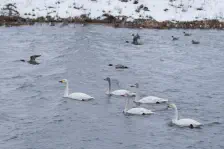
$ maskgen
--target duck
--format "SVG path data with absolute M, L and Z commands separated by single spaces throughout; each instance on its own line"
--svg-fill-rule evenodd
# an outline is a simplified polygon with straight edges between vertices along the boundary
M 78 92 L 76 92 L 69 94 L 69 87 L 68 80 L 67 79 L 63 79 L 58 82 L 63 83 L 67 86 L 66 87 L 64 92 L 64 96 L 62 97 L 78 100 L 83 101 L 87 101 L 95 98 L 91 96 L 84 93 Z
M 187 118 L 181 119 L 179 119 L 179 117 L 177 107 L 174 103 L 170 103 L 172 104 L 168 104 L 168 108 L 173 108 L 175 111 L 175 115 L 173 119 L 172 118 L 172 123 L 178 126 L 182 127 L 186 127 L 193 128 L 200 127 L 202 124 L 199 122 L 195 120 Z
M 126 100 L 125 107 L 123 111 L 124 114 L 139 115 L 149 115 L 155 113 L 150 110 L 142 107 L 128 108 L 130 99 L 130 97 L 131 96 L 127 95 L 128 98 Z
M 116 67 L 114 68 L 119 69 L 128 69 L 130 67 L 120 64 L 118 64 L 114 66 Z M 109 64 L 108 66 L 113 66 L 113 64 Z
M 108 81 L 109 87 L 107 92 L 105 93 L 108 95 L 123 96 L 128 96 L 126 95 L 135 96 L 135 93 L 133 93 L 130 91 L 123 89 L 111 91 L 111 79 L 108 77 L 103 80 Z
M 136 45 L 140 45 L 141 44 L 137 41 L 141 38 L 140 37 L 138 34 L 134 35 L 136 34 L 132 34 L 133 38 L 132 44 Z
M 54 22 L 50 22 L 50 26 L 55 26 L 55 23 Z
M 136 103 L 143 104 L 154 104 L 167 103 L 168 101 L 168 99 L 164 99 L 159 97 L 153 96 L 147 96 L 140 99 L 139 90 L 139 83 L 134 84 L 136 85 L 129 86 L 131 87 L 135 87 L 136 89 L 136 94 L 134 102 Z
M 20 61 L 29 63 L 30 64 L 35 65 L 39 65 L 40 63 L 36 61 L 36 58 L 40 57 L 42 55 L 32 55 L 31 57 L 30 55 L 30 60 L 26 61 L 27 60 L 21 59 Z
M 191 36 L 192 34 L 184 32 L 183 31 L 185 37 L 186 36 Z
M 198 41 L 192 40 L 192 44 L 200 44 L 200 42 Z
M 179 37 L 177 37 L 171 36 L 173 41 L 178 40 L 179 40 Z
M 83 27 L 87 25 L 88 24 L 84 23 L 80 25 Z

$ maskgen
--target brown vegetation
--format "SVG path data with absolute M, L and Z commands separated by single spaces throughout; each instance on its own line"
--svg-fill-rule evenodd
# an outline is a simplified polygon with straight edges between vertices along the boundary
M 106 14 L 104 14 L 104 19 L 96 18 L 98 19 L 90 19 L 87 15 L 83 15 L 79 17 L 68 18 L 64 19 L 65 18 L 59 18 L 55 19 L 49 16 L 45 17 L 39 17 L 35 19 L 22 18 L 18 16 L 0 16 L 0 26 L 2 25 L 9 26 L 30 25 L 34 24 L 35 22 L 42 23 L 58 22 L 77 23 L 100 24 L 104 24 L 109 25 L 116 27 L 133 28 L 140 28 L 161 29 L 170 29 L 174 28 L 181 29 L 224 29 L 224 22 L 221 22 L 217 20 L 213 20 L 193 21 L 175 21 L 177 22 L 171 21 L 167 21 L 159 22 L 155 20 L 151 19 L 137 19 L 131 22 L 126 21 L 127 17 L 123 16 L 117 16 L 117 17 Z

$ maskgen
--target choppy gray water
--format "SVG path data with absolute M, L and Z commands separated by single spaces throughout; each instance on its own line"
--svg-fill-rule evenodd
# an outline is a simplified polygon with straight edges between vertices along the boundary
M 7 149 L 116 149 L 162 149 L 186 148 L 193 149 L 224 149 L 224 139 L 223 135 L 224 129 L 223 121 L 224 111 L 224 41 L 224 31 L 188 30 L 194 35 L 190 37 L 184 37 L 181 30 L 144 30 L 116 29 L 102 26 L 72 27 L 60 27 L 38 26 L 27 27 L 0 28 L 0 85 L 0 149 Z M 200 129 L 178 128 L 169 124 L 174 113 L 172 109 L 158 111 L 153 115 L 144 117 L 138 116 L 126 116 L 122 113 L 125 103 L 124 99 L 114 97 L 108 98 L 105 94 L 107 83 L 102 79 L 108 76 L 117 79 L 125 87 L 139 81 L 142 95 L 154 95 L 170 99 L 170 101 L 176 103 L 181 117 L 187 117 L 195 119 L 206 125 Z M 70 86 L 70 91 L 79 91 L 87 93 L 97 98 L 89 102 L 80 102 L 63 98 L 64 85 L 57 83 L 62 78 L 68 78 Z M 25 59 L 34 54 L 41 54 L 40 65 L 32 65 L 18 61 L 20 59 Z M 131 34 L 139 32 L 145 45 L 136 46 L 124 42 L 131 39 Z M 123 71 L 117 71 L 113 68 L 106 66 L 110 63 L 128 65 L 130 69 Z M 201 44 L 196 46 L 191 44 L 192 39 L 200 40 Z M 180 40 L 174 42 L 170 39 L 172 35 L 179 36 Z

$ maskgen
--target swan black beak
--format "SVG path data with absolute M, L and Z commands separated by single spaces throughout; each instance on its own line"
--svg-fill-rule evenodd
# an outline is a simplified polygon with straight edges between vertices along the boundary
M 167 109 L 171 108 L 170 105 L 167 105 Z
M 63 81 L 59 81 L 59 83 L 63 83 Z
M 135 85 L 131 85 L 130 87 L 137 87 Z

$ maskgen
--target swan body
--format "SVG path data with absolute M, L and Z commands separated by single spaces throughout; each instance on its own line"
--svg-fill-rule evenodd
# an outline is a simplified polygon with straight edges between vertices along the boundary
M 153 104 L 164 103 L 168 102 L 168 99 L 165 99 L 154 96 L 149 96 L 145 97 L 137 101 L 135 101 L 136 103 L 147 104 Z
M 67 96 L 69 98 L 79 100 L 84 101 L 92 99 L 94 99 L 94 98 L 84 93 L 78 92 L 74 93 L 72 93 Z
M 159 97 L 154 96 L 150 96 L 144 97 L 141 99 L 140 100 L 139 91 L 139 84 L 137 83 L 133 86 L 130 87 L 135 87 L 137 91 L 136 90 L 136 94 L 134 102 L 142 104 L 155 104 L 164 103 L 168 102 L 168 99 L 164 99 Z
M 183 127 L 188 127 L 193 128 L 202 126 L 200 125 L 202 124 L 197 121 L 192 119 L 187 118 L 183 119 L 179 119 L 178 116 L 178 112 L 177 108 L 175 104 L 169 104 L 168 107 L 174 108 L 175 112 L 175 115 L 173 119 L 172 118 L 172 123 L 178 126 Z
M 137 108 L 132 108 L 126 111 L 124 111 L 124 113 L 136 115 L 147 115 L 155 113 L 150 110 L 143 108 L 139 107 Z
M 129 102 L 130 99 L 128 97 L 126 100 L 125 108 L 123 112 L 126 114 L 139 115 L 149 115 L 155 113 L 153 112 L 152 111 L 145 108 L 140 107 L 132 108 L 128 109 L 130 108 L 128 108 Z M 131 97 L 128 95 L 127 95 L 127 96 Z
M 122 96 L 127 96 L 127 95 L 131 96 L 135 96 L 135 93 L 133 93 L 127 90 L 122 89 L 118 90 L 111 91 L 111 79 L 108 77 L 103 80 L 108 81 L 109 84 L 109 88 L 107 92 L 105 93 L 109 95 Z
M 69 94 L 69 93 L 68 89 L 69 91 L 68 80 L 66 79 L 64 79 L 58 82 L 63 83 L 67 84 L 66 85 L 66 87 L 64 92 L 64 96 L 62 97 L 64 97 L 77 100 L 83 101 L 87 101 L 95 98 L 84 93 L 78 92 L 73 93 Z
M 128 94 L 129 95 L 133 95 L 131 94 L 135 95 L 134 94 L 127 90 L 120 89 L 122 90 L 117 90 L 110 92 L 108 90 L 107 94 L 119 96 L 126 96 Z
M 179 126 L 186 127 L 193 127 L 191 126 L 195 127 L 199 127 L 201 124 L 198 122 L 192 119 L 186 118 L 186 119 L 172 120 L 172 123 Z

